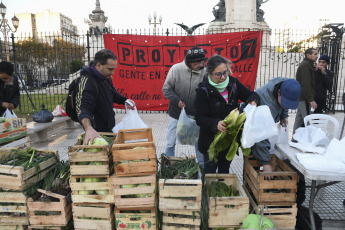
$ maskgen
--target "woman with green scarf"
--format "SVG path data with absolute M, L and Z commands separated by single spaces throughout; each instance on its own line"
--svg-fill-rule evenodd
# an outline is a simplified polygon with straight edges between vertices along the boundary
M 225 156 L 229 149 L 224 150 L 218 154 L 217 162 L 213 161 L 209 161 L 208 153 L 208 149 L 213 140 L 215 135 L 218 131 L 225 132 L 226 130 L 225 124 L 223 121 L 228 114 L 234 109 L 238 108 L 239 104 L 238 100 L 255 105 L 258 105 L 260 98 L 256 93 L 248 89 L 235 78 L 229 75 L 231 71 L 229 68 L 230 62 L 229 60 L 219 55 L 214 55 L 207 61 L 206 70 L 207 74 L 196 90 L 196 98 L 194 103 L 195 109 L 195 118 L 197 123 L 200 127 L 200 131 L 198 143 L 198 149 L 204 156 L 205 167 L 204 165 L 205 173 L 216 173 L 217 168 L 219 173 L 229 173 L 231 161 L 226 160 Z

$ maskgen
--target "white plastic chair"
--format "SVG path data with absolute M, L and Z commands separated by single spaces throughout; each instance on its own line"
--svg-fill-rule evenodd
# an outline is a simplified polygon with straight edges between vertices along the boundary
M 331 122 L 333 123 L 333 138 L 335 138 L 339 139 L 339 123 L 337 119 L 328 115 L 322 114 L 312 114 L 307 116 L 304 118 L 304 122 L 305 128 L 308 124 L 319 128 L 321 128 L 324 132 L 328 133 L 327 131 L 328 123 Z M 324 191 L 324 188 L 321 188 L 318 193 L 316 197 L 317 199 L 321 196 Z M 317 185 L 321 184 L 321 181 L 317 181 Z
M 339 123 L 337 119 L 328 115 L 322 114 L 312 114 L 307 116 L 304 118 L 304 122 L 305 128 L 307 125 L 311 125 L 320 128 L 325 132 L 327 133 L 327 127 L 329 122 L 332 122 L 333 124 L 333 137 L 339 139 Z

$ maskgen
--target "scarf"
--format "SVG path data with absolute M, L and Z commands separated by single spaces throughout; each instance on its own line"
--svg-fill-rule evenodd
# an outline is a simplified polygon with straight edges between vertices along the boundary
M 219 93 L 225 92 L 224 91 L 228 85 L 229 83 L 229 77 L 226 78 L 226 80 L 220 83 L 217 83 L 219 84 L 213 82 L 210 76 L 208 76 L 208 81 L 210 84 L 211 85 L 216 88 Z

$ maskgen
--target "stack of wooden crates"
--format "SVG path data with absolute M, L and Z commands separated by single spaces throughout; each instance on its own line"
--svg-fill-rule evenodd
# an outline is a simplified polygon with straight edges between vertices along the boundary
M 277 228 L 291 229 L 295 229 L 296 219 L 297 214 L 296 195 L 298 176 L 291 168 L 275 155 L 271 155 L 270 164 L 274 167 L 274 172 L 268 173 L 264 173 L 260 168 L 259 162 L 251 156 L 244 158 L 244 180 L 246 188 L 249 194 L 250 203 L 252 208 L 254 208 L 256 213 L 260 214 L 264 204 L 268 209 L 264 208 L 264 215 L 275 223 Z M 270 180 L 264 178 L 270 176 L 275 177 Z
M 110 178 L 112 163 L 112 157 L 109 145 L 83 145 L 81 138 L 78 138 L 78 142 L 69 148 L 69 156 L 71 175 L 71 179 L 70 184 L 72 192 L 72 208 L 74 224 L 74 228 L 77 230 L 88 229 L 96 229 L 113 230 L 115 225 L 114 220 L 114 192 L 112 179 Z M 116 134 L 112 133 L 98 133 L 113 139 L 116 137 Z M 95 152 L 87 152 L 88 149 L 99 149 Z
M 231 187 L 231 189 L 238 195 L 226 197 L 210 197 L 209 190 L 208 193 L 209 213 L 209 217 L 208 221 L 209 227 L 213 229 L 216 228 L 229 229 L 240 228 L 243 221 L 249 213 L 249 199 L 240 182 L 236 174 L 206 174 L 205 177 L 206 187 L 208 187 L 214 182 L 221 182 Z
M 162 213 L 163 216 L 162 221 L 162 230 L 179 230 L 196 229 L 200 229 L 201 221 L 200 213 L 201 209 L 202 189 L 202 183 L 201 178 L 197 179 L 159 179 L 159 209 Z M 166 165 L 173 164 L 183 159 L 184 158 L 178 157 L 166 157 L 166 159 L 161 159 L 162 164 L 161 167 L 166 167 Z
M 115 225 L 116 229 L 156 229 L 155 195 L 156 179 L 157 165 L 156 150 L 151 128 L 145 128 L 141 129 L 134 129 L 120 130 L 112 147 L 112 152 L 114 164 L 114 176 L 112 177 L 114 185 L 115 203 Z
M 49 154 L 54 153 L 57 157 L 57 158 L 51 158 L 39 164 L 39 171 L 35 166 L 26 171 L 25 172 L 23 166 L 0 165 L 0 229 L 15 230 L 25 229 L 29 224 L 29 219 L 27 203 L 27 198 L 23 192 L 29 186 L 43 179 L 49 171 L 53 169 L 58 161 L 58 153 L 57 151 L 53 151 L 35 150 L 41 154 Z M 0 157 L 6 157 L 12 149 L 15 150 L 15 148 L 7 148 L 9 149 L 2 148 L 0 151 Z

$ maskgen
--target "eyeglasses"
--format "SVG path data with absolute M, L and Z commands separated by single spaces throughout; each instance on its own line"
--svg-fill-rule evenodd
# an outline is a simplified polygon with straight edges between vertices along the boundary
M 221 73 L 220 72 L 216 73 L 210 73 L 213 75 L 219 78 L 221 78 L 223 75 L 226 76 L 228 75 L 230 71 L 228 70 L 225 71 Z

